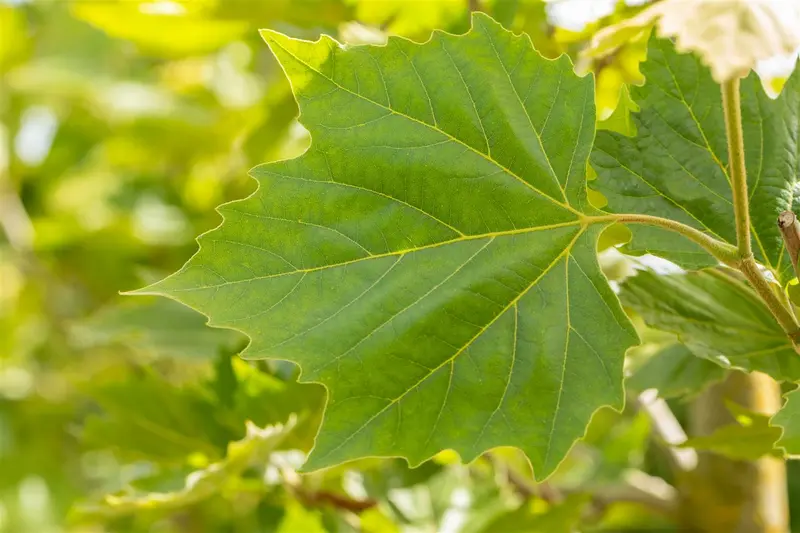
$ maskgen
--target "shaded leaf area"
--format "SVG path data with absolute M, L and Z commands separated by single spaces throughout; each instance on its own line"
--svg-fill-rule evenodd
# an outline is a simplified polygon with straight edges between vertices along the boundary
M 622 283 L 620 298 L 624 305 L 641 315 L 649 327 L 672 333 L 696 355 L 712 361 L 724 367 L 735 367 L 750 371 L 756 370 L 767 373 L 778 380 L 800 380 L 800 361 L 790 342 L 762 302 L 751 289 L 726 273 L 708 270 L 678 274 L 661 275 L 645 270 Z
M 661 349 L 636 369 L 626 381 L 626 387 L 636 391 L 643 391 L 649 389 L 657 389 L 659 396 L 665 399 L 683 397 L 692 397 L 703 391 L 706 387 L 724 378 L 726 374 L 726 370 L 717 364 L 699 357 L 686 346 L 680 343 L 676 343 Z
M 231 376 L 219 369 L 215 379 L 209 383 L 179 386 L 151 371 L 119 382 L 110 381 L 92 388 L 88 392 L 98 403 L 102 411 L 86 419 L 82 438 L 89 448 L 112 448 L 120 458 L 131 460 L 145 460 L 182 465 L 191 455 L 199 453 L 213 461 L 222 457 L 228 442 L 241 438 L 245 422 L 250 421 L 259 426 L 282 423 L 295 413 L 300 421 L 285 442 L 287 446 L 303 449 L 309 448 L 318 425 L 322 394 L 320 387 L 286 382 L 252 368 L 242 361 L 235 360 Z
M 712 434 L 690 438 L 680 445 L 693 448 L 699 450 L 710 451 L 734 460 L 753 461 L 767 455 L 780 457 L 784 454 L 775 447 L 781 433 L 780 428 L 771 426 L 769 416 L 749 411 L 733 402 L 728 402 L 727 406 L 736 422 L 717 428 Z
M 787 456 L 795 458 L 800 455 L 800 394 L 797 389 L 785 395 L 786 400 L 780 411 L 772 417 L 771 424 L 781 429 L 782 433 L 777 444 L 778 447 L 783 448 Z
M 653 39 L 642 71 L 648 82 L 643 87 L 631 87 L 632 99 L 642 109 L 632 116 L 638 134 L 632 138 L 609 132 L 598 132 L 591 162 L 599 177 L 590 185 L 607 197 L 609 210 L 616 212 L 634 212 L 660 216 L 682 222 L 730 243 L 735 242 L 734 219 L 728 171 L 728 158 L 720 90 L 705 67 L 692 55 L 678 54 L 669 41 Z M 752 220 L 752 241 L 755 257 L 782 277 L 786 277 L 790 264 L 775 222 L 779 213 L 792 207 L 792 193 L 798 176 L 798 114 L 800 110 L 800 74 L 794 74 L 777 100 L 771 100 L 761 88 L 755 72 L 741 82 L 743 126 Z M 717 264 L 696 246 L 658 229 L 635 227 L 629 251 L 637 253 L 654 253 L 690 269 Z
M 74 511 L 74 518 L 78 520 L 86 520 L 111 517 L 144 512 L 167 512 L 199 503 L 224 490 L 226 486 L 237 481 L 243 472 L 250 466 L 263 466 L 269 458 L 270 454 L 280 446 L 294 426 L 296 419 L 292 415 L 286 423 L 261 428 L 247 421 L 245 435 L 243 439 L 229 443 L 223 459 L 188 475 L 182 488 L 172 492 L 146 492 L 138 493 L 131 490 L 123 493 L 104 496 L 102 503 L 80 506 Z
M 622 406 L 621 368 L 624 351 L 638 339 L 597 264 L 595 249 L 601 226 L 586 226 L 585 166 L 594 133 L 593 81 L 575 76 L 569 59 L 544 60 L 532 47 L 528 38 L 507 32 L 485 15 L 475 14 L 471 31 L 461 37 L 439 33 L 423 46 L 392 37 L 386 47 L 341 47 L 328 37 L 313 43 L 266 31 L 263 35 L 288 75 L 301 109 L 301 121 L 313 135 L 312 147 L 300 158 L 254 169 L 260 190 L 248 199 L 221 206 L 224 225 L 200 238 L 200 251 L 180 272 L 140 292 L 170 296 L 209 315 L 212 325 L 239 329 L 252 338 L 244 357 L 288 359 L 300 365 L 303 380 L 325 383 L 330 395 L 324 422 L 306 468 L 312 470 L 363 456 L 403 456 L 416 465 L 444 448 L 453 448 L 467 461 L 497 445 L 516 445 L 527 452 L 539 477 L 549 475 L 583 431 L 592 413 L 602 405 Z
M 95 346 L 114 345 L 130 347 L 156 356 L 214 359 L 222 350 L 232 351 L 237 345 L 245 345 L 241 336 L 232 331 L 207 328 L 205 317 L 190 309 L 173 301 L 160 298 L 128 300 L 101 309 L 91 316 L 78 322 L 72 329 L 76 342 L 84 346 Z

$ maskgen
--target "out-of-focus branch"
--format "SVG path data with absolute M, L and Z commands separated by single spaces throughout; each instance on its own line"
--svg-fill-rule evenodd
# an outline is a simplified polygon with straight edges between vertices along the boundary
M 299 475 L 292 468 L 279 468 L 288 489 L 305 505 L 311 507 L 319 507 L 327 505 L 356 514 L 359 514 L 378 505 L 378 501 L 371 498 L 357 499 L 341 494 L 336 493 L 326 490 L 319 490 L 313 491 L 303 487 L 302 481 Z
M 654 431 L 669 454 L 673 467 L 681 471 L 687 472 L 695 469 L 698 462 L 697 452 L 690 448 L 679 448 L 678 445 L 686 441 L 688 436 L 665 401 L 658 397 L 656 389 L 650 389 L 641 393 L 638 398 L 638 405 L 650 417 Z

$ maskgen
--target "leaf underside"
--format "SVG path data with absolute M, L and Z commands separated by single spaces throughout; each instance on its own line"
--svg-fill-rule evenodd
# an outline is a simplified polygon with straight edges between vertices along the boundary
M 620 298 L 624 305 L 639 313 L 650 327 L 675 334 L 695 354 L 724 366 L 764 372 L 779 380 L 800 381 L 800 360 L 789 340 L 763 303 L 750 288 L 726 274 L 716 271 L 704 271 L 665 275 L 658 275 L 650 271 L 641 271 L 634 277 L 627 279 L 621 287 Z
M 268 31 L 262 33 L 290 80 L 313 145 L 297 159 L 257 167 L 252 173 L 260 187 L 250 198 L 221 206 L 224 224 L 199 238 L 200 250 L 178 273 L 140 292 L 168 295 L 210 316 L 210 325 L 239 329 L 252 339 L 244 357 L 286 359 L 302 367 L 302 380 L 323 383 L 329 392 L 323 425 L 305 469 L 314 470 L 364 456 L 402 456 L 415 466 L 443 449 L 455 449 L 467 462 L 495 446 L 510 445 L 524 449 L 540 479 L 553 471 L 601 405 L 623 406 L 622 365 L 625 350 L 639 340 L 597 264 L 596 245 L 602 226 L 586 226 L 584 215 L 593 213 L 586 200 L 585 173 L 595 125 L 592 79 L 575 77 L 569 59 L 543 60 L 525 36 L 513 36 L 484 14 L 474 14 L 472 29 L 462 37 L 437 32 L 423 45 L 392 37 L 386 46 L 343 47 L 328 37 L 309 43 Z
M 709 72 L 693 54 L 677 54 L 671 41 L 652 39 L 642 71 L 648 82 L 641 87 L 633 87 L 630 94 L 642 111 L 632 114 L 638 135 L 629 137 L 610 132 L 598 132 L 590 163 L 599 176 L 590 186 L 606 196 L 611 212 L 638 212 L 677 220 L 727 242 L 735 244 L 735 226 L 728 170 L 728 158 L 721 92 Z M 791 208 L 798 174 L 798 133 L 800 129 L 800 74 L 796 70 L 777 100 L 772 100 L 765 94 L 755 72 L 741 82 L 742 118 L 751 212 L 753 250 L 756 258 L 782 278 L 790 277 L 791 265 L 776 224 L 778 213 Z M 637 226 L 631 228 L 634 235 L 627 251 L 659 255 L 688 268 L 714 266 L 717 262 L 696 245 L 660 228 Z

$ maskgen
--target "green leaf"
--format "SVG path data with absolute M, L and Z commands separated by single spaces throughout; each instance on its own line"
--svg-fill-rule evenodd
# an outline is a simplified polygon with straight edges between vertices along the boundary
M 693 437 L 682 443 L 680 447 L 689 447 L 713 452 L 735 460 L 754 461 L 766 455 L 781 456 L 781 452 L 775 449 L 775 445 L 780 437 L 781 429 L 770 425 L 770 417 L 762 414 L 751 412 L 732 402 L 728 402 L 727 406 L 735 418 L 735 422 L 718 428 L 709 435 Z
M 693 396 L 701 392 L 708 386 L 724 378 L 726 371 L 717 364 L 698 357 L 688 348 L 684 344 L 677 343 L 663 348 L 651 357 L 628 378 L 625 385 L 634 390 L 639 391 L 650 389 L 657 389 L 660 397 L 667 398 Z
M 725 367 L 736 367 L 751 371 L 758 370 L 769 374 L 779 380 L 800 380 L 800 360 L 788 339 L 762 302 L 753 291 L 727 274 L 716 271 L 704 271 L 681 274 L 658 275 L 650 271 L 641 271 L 634 277 L 628 278 L 621 287 L 620 298 L 624 305 L 638 312 L 650 327 L 675 334 L 694 354 L 711 360 Z
M 122 458 L 143 459 L 159 463 L 182 464 L 191 455 L 201 454 L 213 460 L 220 457 L 229 441 L 240 438 L 245 421 L 251 421 L 261 427 L 286 421 L 293 414 L 297 414 L 298 422 L 286 442 L 287 446 L 308 450 L 318 426 L 322 392 L 320 387 L 281 381 L 252 367 L 237 358 L 233 360 L 232 376 L 226 376 L 220 369 L 216 380 L 207 386 L 200 384 L 177 385 L 150 371 L 140 376 L 92 386 L 89 392 L 102 408 L 102 413 L 89 416 L 85 423 L 83 441 L 92 448 L 113 448 Z M 235 380 L 226 396 L 219 396 L 219 379 Z
M 797 458 L 800 454 L 800 388 L 785 394 L 786 401 L 780 411 L 774 415 L 771 421 L 772 425 L 781 428 L 783 432 L 777 444 L 778 447 L 783 447 L 787 456 Z
M 598 266 L 595 251 L 602 225 L 591 225 L 585 187 L 586 162 L 594 133 L 593 80 L 575 76 L 569 59 L 543 60 L 524 35 L 514 36 L 483 14 L 474 14 L 472 31 L 460 37 L 437 32 L 424 46 L 393 37 L 386 46 L 342 47 L 328 37 L 308 43 L 265 30 L 263 35 L 289 77 L 301 109 L 301 121 L 312 133 L 312 147 L 300 158 L 255 168 L 260 190 L 247 199 L 221 206 L 224 224 L 199 239 L 201 249 L 180 272 L 140 292 L 170 296 L 209 315 L 211 325 L 239 329 L 252 339 L 244 357 L 286 359 L 301 365 L 303 381 L 323 382 L 330 394 L 324 422 L 306 467 L 309 471 L 365 456 L 403 456 L 416 466 L 443 449 L 454 448 L 467 462 L 494 446 L 511 445 L 524 449 L 540 478 L 550 474 L 583 431 L 594 410 L 604 405 L 623 406 L 621 371 L 624 351 L 638 339 Z
M 583 510 L 591 503 L 591 496 L 587 494 L 575 493 L 567 496 L 564 502 L 542 509 L 542 500 L 529 500 L 516 510 L 500 517 L 483 530 L 486 533 L 500 532 L 507 533 L 572 533 L 580 523 Z
M 605 120 L 598 121 L 597 126 L 599 130 L 606 130 L 618 133 L 627 136 L 636 136 L 636 128 L 631 115 L 640 109 L 630 96 L 630 88 L 626 85 L 622 85 L 619 89 L 619 97 L 614 106 L 613 111 Z
M 705 67 L 693 55 L 677 54 L 670 41 L 653 39 L 642 71 L 648 82 L 644 86 L 631 88 L 633 100 L 642 110 L 632 116 L 638 134 L 634 139 L 610 132 L 599 132 L 590 161 L 599 176 L 591 185 L 607 197 L 609 211 L 645 213 L 677 220 L 731 243 L 735 242 L 734 218 L 727 166 L 728 158 L 720 90 Z M 794 75 L 779 98 L 773 101 L 765 94 L 756 75 L 752 73 L 741 85 L 743 124 L 752 218 L 752 241 L 757 259 L 782 276 L 790 266 L 776 222 L 779 212 L 791 208 L 793 190 L 798 176 L 798 116 L 800 112 L 800 75 Z M 674 249 L 674 245 L 685 242 L 674 237 L 664 239 L 665 231 L 637 226 L 633 228 L 632 249 L 651 252 L 691 268 L 716 264 L 712 259 L 691 253 L 699 250 L 693 245 Z
M 103 308 L 88 318 L 78 323 L 72 331 L 78 343 L 89 346 L 117 344 L 131 347 L 153 355 L 207 359 L 212 359 L 223 349 L 230 351 L 240 343 L 240 336 L 231 331 L 213 329 L 206 327 L 204 317 L 196 312 L 175 302 L 161 298 L 152 298 L 138 302 L 129 300 Z
M 243 20 L 215 18 L 208 8 L 209 3 L 195 4 L 183 1 L 173 2 L 162 11 L 155 3 L 142 0 L 112 0 L 104 2 L 93 2 L 78 0 L 71 0 L 71 11 L 74 16 L 108 33 L 111 37 L 132 40 L 146 52 L 174 56 L 208 53 L 242 36 L 249 28 L 249 23 Z
M 101 504 L 85 506 L 76 510 L 76 518 L 103 517 L 118 516 L 149 511 L 172 511 L 192 505 L 204 500 L 221 491 L 233 480 L 237 478 L 251 465 L 260 467 L 264 466 L 269 456 L 292 430 L 295 420 L 292 416 L 286 424 L 270 426 L 262 429 L 251 423 L 247 423 L 245 437 L 241 440 L 229 443 L 224 459 L 205 468 L 191 473 L 186 479 L 184 487 L 177 491 L 166 493 L 126 493 L 106 496 Z

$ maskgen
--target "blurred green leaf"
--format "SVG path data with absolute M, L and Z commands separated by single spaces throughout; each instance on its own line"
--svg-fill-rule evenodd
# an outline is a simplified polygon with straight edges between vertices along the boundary
M 781 457 L 782 453 L 774 447 L 781 436 L 781 429 L 770 425 L 770 417 L 749 411 L 729 401 L 728 406 L 735 418 L 735 423 L 719 427 L 710 435 L 690 438 L 679 446 L 684 447 L 689 447 L 701 450 L 711 451 L 720 455 L 736 460 L 753 461 L 766 455 Z
M 164 299 L 152 298 L 134 302 L 129 299 L 101 309 L 90 317 L 79 322 L 74 329 L 78 342 L 88 346 L 105 345 L 125 345 L 152 355 L 163 356 L 209 359 L 216 357 L 221 350 L 230 351 L 238 345 L 244 345 L 244 338 L 233 331 L 216 329 L 205 326 L 206 319 L 198 313 L 176 302 Z
M 517 510 L 501 516 L 489 524 L 482 532 L 486 533 L 502 532 L 507 533 L 573 533 L 581 520 L 582 511 L 591 503 L 591 495 L 577 493 L 568 495 L 562 503 L 548 505 L 540 500 L 533 500 L 526 502 Z
M 172 511 L 195 504 L 210 497 L 214 494 L 223 491 L 251 465 L 261 468 L 267 463 L 269 456 L 281 443 L 291 431 L 295 423 L 295 418 L 291 416 L 285 424 L 269 426 L 262 429 L 251 423 L 247 423 L 245 437 L 241 440 L 229 443 L 223 460 L 214 463 L 203 469 L 193 472 L 186 478 L 184 487 L 180 491 L 165 493 L 150 493 L 140 494 L 128 492 L 106 496 L 100 505 L 79 507 L 76 511 L 76 519 L 80 520 L 100 516 L 108 517 L 148 511 Z
M 679 343 L 664 347 L 638 368 L 634 372 L 626 381 L 627 386 L 636 391 L 643 391 L 649 389 L 657 389 L 659 396 L 666 399 L 678 397 L 691 397 L 701 392 L 708 386 L 724 378 L 726 374 L 726 370 L 717 364 L 697 356 L 683 344 Z
M 670 41 L 651 38 L 647 60 L 641 69 L 648 82 L 641 87 L 631 87 L 631 98 L 642 110 L 631 115 L 638 133 L 634 138 L 607 131 L 598 132 L 590 161 L 599 178 L 589 184 L 608 199 L 607 211 L 622 213 L 646 213 L 676 220 L 731 243 L 735 243 L 734 218 L 727 164 L 728 158 L 720 89 L 697 57 L 677 52 Z M 763 91 L 755 73 L 741 83 L 743 127 L 747 168 L 755 170 L 748 173 L 749 191 L 752 206 L 753 247 L 756 258 L 782 278 L 791 268 L 775 220 L 779 212 L 790 207 L 797 172 L 792 159 L 785 156 L 797 152 L 798 137 L 795 130 L 786 127 L 787 117 L 796 117 L 800 111 L 800 73 L 792 76 L 778 100 L 772 100 Z M 686 245 L 674 248 L 681 240 L 664 237 L 665 231 L 636 226 L 631 228 L 633 233 L 632 250 L 645 250 L 690 268 L 700 266 L 699 256 L 692 254 L 686 264 Z M 705 267 L 718 263 L 708 255 Z

